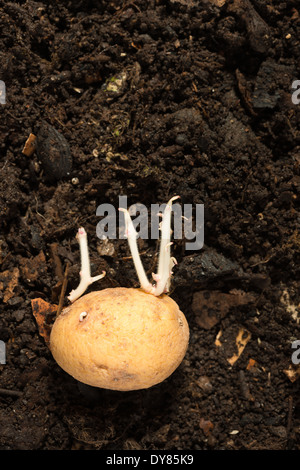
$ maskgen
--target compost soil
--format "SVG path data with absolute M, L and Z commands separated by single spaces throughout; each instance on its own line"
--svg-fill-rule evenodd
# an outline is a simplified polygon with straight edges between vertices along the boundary
M 300 340 L 299 313 L 299 163 L 300 159 L 299 106 L 292 98 L 294 80 L 300 80 L 299 5 L 297 0 L 242 0 L 58 1 L 0 1 L 0 78 L 6 86 L 6 104 L 0 103 L 1 162 L 0 195 L 1 219 L 0 260 L 1 315 L 0 340 L 7 353 L 0 366 L 0 449 L 195 450 L 219 450 L 300 449 L 299 367 L 292 362 L 293 341 Z M 181 204 L 205 204 L 204 248 L 186 251 L 186 239 L 175 240 L 171 250 L 176 258 L 171 292 L 190 324 L 190 344 L 183 363 L 166 381 L 147 390 L 120 392 L 90 388 L 70 377 L 54 362 L 46 342 L 37 311 L 33 316 L 32 300 L 40 299 L 57 308 L 67 265 L 67 293 L 79 284 L 80 256 L 75 234 L 80 225 L 88 232 L 93 275 L 105 270 L 107 276 L 89 289 L 139 286 L 126 240 L 99 240 L 95 230 L 100 218 L 96 211 L 100 204 L 109 203 L 118 208 L 120 195 L 127 195 L 129 205 L 139 202 L 149 208 L 153 203 L 165 204 L 170 197 L 179 194 Z M 142 259 L 148 274 L 154 271 L 157 260 L 158 240 L 139 240 Z M 45 326 L 49 329 L 55 317 L 50 307 Z

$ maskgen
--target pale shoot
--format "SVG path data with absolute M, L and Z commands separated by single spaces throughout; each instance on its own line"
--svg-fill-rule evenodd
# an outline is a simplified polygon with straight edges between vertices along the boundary
M 125 222 L 125 235 L 127 238 L 129 246 L 135 267 L 137 274 L 141 287 L 144 291 L 152 293 L 152 289 L 153 289 L 152 285 L 149 281 L 146 274 L 142 263 L 140 257 L 137 244 L 137 233 L 132 222 L 129 212 L 123 208 L 119 208 L 119 212 L 120 211 L 124 212 Z
M 125 234 L 128 240 L 129 246 L 141 288 L 146 292 L 158 296 L 169 291 L 173 265 L 177 264 L 175 258 L 171 257 L 171 252 L 170 248 L 172 244 L 171 239 L 171 220 L 172 202 L 180 196 L 175 196 L 169 200 L 162 215 L 162 220 L 160 224 L 161 237 L 159 257 L 157 274 L 151 274 L 155 283 L 153 284 L 149 281 L 146 274 L 139 254 L 137 242 L 137 233 L 135 229 L 129 213 L 125 208 L 118 209 L 124 213 L 125 219 Z M 78 231 L 76 237 L 79 243 L 81 258 L 80 282 L 77 288 L 69 294 L 68 298 L 72 303 L 79 298 L 93 282 L 100 280 L 105 276 L 105 271 L 100 275 L 92 277 L 91 275 L 87 236 L 86 231 L 81 227 Z
M 81 261 L 80 282 L 78 286 L 75 290 L 72 290 L 68 297 L 68 298 L 72 303 L 79 298 L 86 290 L 92 283 L 101 279 L 105 276 L 104 270 L 101 275 L 91 277 L 90 264 L 88 248 L 87 235 L 85 229 L 81 227 L 78 231 L 76 237 L 79 243 L 81 257 Z
M 152 274 L 155 284 L 151 284 L 148 279 L 141 261 L 137 244 L 137 234 L 135 230 L 130 216 L 128 211 L 122 208 L 118 209 L 125 213 L 125 234 L 127 237 L 131 253 L 139 281 L 142 289 L 156 296 L 169 291 L 170 284 L 170 280 L 172 273 L 172 267 L 176 264 L 176 260 L 170 256 L 171 236 L 171 218 L 172 202 L 180 196 L 175 196 L 169 200 L 162 215 L 162 220 L 160 224 L 161 236 L 160 248 L 157 274 Z

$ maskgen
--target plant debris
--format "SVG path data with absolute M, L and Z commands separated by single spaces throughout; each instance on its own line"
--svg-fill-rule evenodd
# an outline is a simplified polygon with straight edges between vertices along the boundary
M 40 336 L 44 339 L 45 343 L 48 345 L 50 341 L 51 326 L 53 322 L 57 312 L 57 306 L 49 303 L 40 298 L 36 298 L 31 301 L 32 312 L 36 320 L 38 327 Z
M 204 291 L 195 292 L 193 296 L 192 308 L 195 315 L 195 320 L 200 327 L 205 329 L 209 329 L 213 327 L 223 319 L 227 315 L 231 308 L 253 303 L 256 298 L 253 294 L 244 292 L 237 290 L 232 290 L 229 294 L 218 291 L 210 291 L 206 290 Z

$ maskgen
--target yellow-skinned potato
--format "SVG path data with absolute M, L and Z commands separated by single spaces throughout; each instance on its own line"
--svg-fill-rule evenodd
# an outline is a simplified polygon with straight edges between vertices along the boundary
M 71 291 L 68 298 L 71 303 L 57 318 L 52 328 L 50 339 L 50 348 L 57 363 L 68 373 L 79 381 L 95 387 L 123 391 L 148 388 L 161 382 L 171 375 L 181 362 L 187 349 L 189 337 L 189 328 L 185 317 L 175 302 L 164 293 L 169 291 L 172 269 L 177 262 L 170 254 L 171 222 L 172 202 L 179 197 L 175 196 L 169 200 L 163 212 L 160 225 L 161 239 L 157 273 L 152 273 L 153 282 L 149 281 L 141 261 L 137 244 L 137 234 L 128 211 L 120 207 L 125 216 L 125 230 L 133 260 L 140 283 L 141 289 L 125 288 L 108 288 L 82 296 L 90 284 L 104 277 L 105 273 L 92 277 L 90 268 L 87 235 L 83 227 L 78 228 L 77 237 L 80 247 L 81 261 L 80 282 L 76 289 Z
M 84 295 L 64 310 L 54 323 L 50 338 L 50 348 L 54 358 L 60 367 L 79 381 L 95 387 L 123 391 L 142 389 L 150 387 L 161 382 L 171 375 L 181 362 L 186 352 L 189 338 L 189 328 L 185 317 L 174 300 L 166 295 L 155 296 L 139 289 L 119 287 L 101 290 Z

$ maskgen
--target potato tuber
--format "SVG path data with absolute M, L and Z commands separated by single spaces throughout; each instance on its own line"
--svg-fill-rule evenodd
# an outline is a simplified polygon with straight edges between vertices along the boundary
M 136 233 L 128 213 L 125 214 L 129 244 L 137 272 L 142 288 L 109 288 L 92 292 L 80 297 L 91 283 L 101 278 L 104 274 L 91 278 L 86 233 L 81 227 L 77 236 L 80 246 L 82 270 L 80 284 L 69 296 L 71 303 L 56 319 L 50 335 L 50 348 L 54 358 L 61 368 L 82 383 L 106 389 L 124 391 L 148 388 L 163 381 L 172 374 L 182 361 L 187 350 L 189 338 L 189 328 L 185 317 L 174 300 L 167 295 L 171 274 L 171 269 L 176 261 L 170 257 L 170 238 L 171 234 L 170 221 L 171 205 L 174 198 L 169 201 L 164 212 L 161 227 L 162 234 L 158 273 L 153 275 L 155 283 L 151 284 L 148 280 L 141 263 L 136 243 Z

